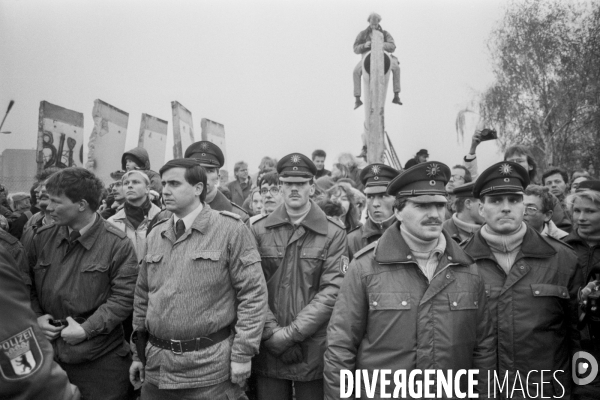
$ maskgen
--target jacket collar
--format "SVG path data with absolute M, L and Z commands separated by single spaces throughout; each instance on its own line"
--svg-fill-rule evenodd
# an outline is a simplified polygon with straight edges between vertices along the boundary
M 306 228 L 322 235 L 327 235 L 328 231 L 328 224 L 327 217 L 318 205 L 311 200 L 310 199 L 311 208 L 308 214 L 300 224 Z M 265 227 L 269 229 L 282 225 L 291 225 L 290 219 L 285 208 L 285 204 L 280 204 L 265 220 Z
M 529 226 L 527 226 L 527 230 L 523 239 L 520 252 L 524 257 L 539 258 L 547 258 L 556 254 L 556 250 L 537 232 Z M 490 248 L 481 235 L 481 228 L 467 243 L 464 248 L 467 253 L 476 260 L 485 259 L 485 258 L 495 260 L 495 259 Z
M 186 232 L 179 238 L 179 242 L 189 236 L 191 229 L 195 230 L 204 235 L 206 233 L 209 222 L 211 215 L 210 211 L 212 210 L 210 206 L 205 202 L 201 211 L 195 219 L 192 224 L 189 231 L 186 228 Z M 171 214 L 171 216 L 165 223 L 161 225 L 160 236 L 169 238 L 174 244 L 177 240 L 175 235 L 174 220 L 174 214 Z
M 413 257 L 409 248 L 401 234 L 400 229 L 400 222 L 396 221 L 392 226 L 387 229 L 379 240 L 376 250 L 375 258 L 378 263 L 393 263 L 416 262 Z M 446 241 L 446 246 L 445 255 L 449 261 L 463 265 L 471 265 L 473 262 L 472 258 L 464 252 L 446 232 L 442 231 Z
M 397 220 L 392 214 L 392 217 L 385 221 L 381 223 L 377 223 L 372 220 L 370 216 L 367 216 L 367 220 L 363 226 L 362 231 L 362 237 L 366 239 L 374 235 L 381 235 L 384 231 L 395 223 Z
M 146 219 L 149 221 L 153 219 L 161 210 L 160 208 L 153 203 L 151 203 L 151 207 L 148 213 L 148 215 Z M 120 220 L 126 220 L 125 208 L 121 207 L 117 213 L 113 216 L 113 218 L 116 222 L 116 220 L 122 221 Z
M 94 245 L 103 229 L 103 224 L 104 220 L 97 211 L 96 214 L 96 220 L 89 229 L 89 230 L 82 235 L 77 240 L 87 251 Z M 61 245 L 65 241 L 69 242 L 70 239 L 67 226 L 61 226 L 58 231 L 57 238 L 58 236 L 57 247 Z
M 217 189 L 217 192 L 212 202 L 208 203 L 211 207 L 213 209 L 219 211 L 230 211 L 231 213 L 232 207 L 231 203 L 227 198 L 221 191 Z

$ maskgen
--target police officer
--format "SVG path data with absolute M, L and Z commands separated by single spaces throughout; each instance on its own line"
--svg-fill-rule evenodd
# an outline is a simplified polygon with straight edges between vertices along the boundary
M 325 354 L 325 387 L 327 399 L 340 399 L 340 370 L 404 370 L 408 373 L 413 370 L 439 369 L 444 370 L 479 369 L 477 390 L 481 397 L 487 397 L 487 371 L 494 369 L 496 360 L 492 329 L 483 280 L 478 275 L 473 260 L 441 229 L 447 201 L 445 187 L 451 170 L 440 162 L 425 162 L 404 171 L 389 184 L 387 194 L 395 196 L 395 216 L 398 220 L 384 232 L 380 239 L 356 253 L 343 282 L 327 332 L 328 349 Z M 376 389 L 375 398 L 386 398 L 385 394 Z M 463 380 L 460 386 L 463 390 L 467 383 Z
M 393 206 L 395 199 L 393 196 L 385 194 L 391 180 L 395 178 L 399 173 L 397 170 L 384 164 L 375 163 L 367 166 L 360 172 L 360 179 L 364 187 L 363 191 L 367 198 L 367 220 L 364 225 L 356 228 L 348 234 L 348 243 L 350 260 L 354 254 L 364 247 L 380 238 L 384 231 L 396 221 L 394 215 Z
M 29 268 L 27 258 L 24 247 L 18 239 L 2 229 L 0 229 L 0 251 L 11 256 L 16 261 L 16 265 L 23 281 L 26 285 L 31 286 L 31 281 L 29 275 Z
M 185 152 L 185 158 L 194 158 L 199 160 L 201 166 L 205 168 L 207 175 L 206 202 L 213 210 L 220 211 L 225 211 L 232 212 L 240 216 L 240 217 L 245 224 L 248 220 L 250 216 L 238 205 L 229 200 L 218 190 L 219 180 L 219 169 L 223 167 L 224 163 L 224 156 L 222 151 L 218 146 L 211 142 L 207 141 L 200 141 L 194 143 L 187 148 Z
M 0 327 L 0 398 L 4 399 L 23 400 L 42 399 L 75 400 L 80 398 L 79 390 L 69 382 L 67 375 L 53 359 L 53 347 L 38 326 L 36 317 L 30 306 L 29 291 L 23 283 L 20 270 L 18 272 L 16 260 L 4 251 L 0 249 L 0 313 L 2 320 Z
M 296 400 L 317 400 L 323 398 L 323 356 L 326 345 L 326 330 L 341 282 L 348 265 L 346 234 L 343 225 L 327 216 L 310 198 L 315 192 L 314 177 L 317 170 L 313 162 L 307 157 L 297 152 L 281 158 L 277 165 L 283 201 L 272 213 L 254 222 L 251 229 L 254 234 L 262 260 L 262 268 L 267 281 L 269 308 L 262 339 L 261 350 L 255 358 L 253 370 L 256 376 L 258 400 L 292 399 L 293 385 Z
M 469 183 L 455 187 L 453 191 L 454 198 L 454 206 L 456 210 L 452 217 L 444 222 L 443 229 L 450 235 L 452 239 L 459 243 L 467 239 L 480 229 L 484 221 L 482 216 L 479 213 L 479 199 L 474 198 L 472 192 L 474 181 Z
M 497 336 L 498 375 L 512 383 L 527 375 L 524 389 L 533 397 L 539 392 L 541 396 L 569 398 L 571 391 L 570 359 L 579 346 L 579 333 L 576 326 L 577 318 L 577 291 L 581 283 L 581 275 L 576 257 L 572 250 L 558 240 L 543 236 L 523 221 L 525 208 L 523 201 L 523 193 L 530 181 L 527 170 L 518 163 L 504 161 L 493 165 L 480 174 L 473 187 L 473 195 L 481 201 L 479 211 L 486 222 L 481 229 L 461 246 L 475 260 L 480 276 L 484 279 L 495 332 Z M 536 372 L 541 370 L 550 371 L 546 375 Z M 503 390 L 503 397 L 512 395 Z

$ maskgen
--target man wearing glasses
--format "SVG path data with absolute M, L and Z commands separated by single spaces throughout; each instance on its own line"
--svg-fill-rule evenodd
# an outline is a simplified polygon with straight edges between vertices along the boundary
M 269 308 L 262 338 L 261 348 L 253 363 L 253 372 L 256 376 L 257 395 L 259 400 L 291 399 L 294 392 L 296 400 L 323 399 L 323 357 L 326 347 L 326 330 L 341 282 L 348 265 L 346 233 L 343 226 L 326 215 L 310 198 L 315 192 L 314 179 L 317 170 L 310 158 L 295 152 L 282 158 L 277 165 L 277 173 L 282 184 L 279 194 L 273 194 L 275 187 L 273 181 L 261 180 L 261 189 L 267 189 L 266 198 L 280 196 L 282 204 L 250 226 L 262 259 L 262 267 L 267 283 Z
M 549 236 L 559 240 L 563 239 L 568 233 L 558 228 L 552 220 L 553 210 L 553 202 L 552 195 L 547 187 L 535 185 L 529 185 L 524 192 L 524 200 L 525 210 L 524 221 L 530 226 L 543 235 Z
M 446 185 L 446 190 L 448 194 L 448 203 L 446 203 L 446 207 L 445 220 L 449 220 L 452 216 L 452 215 L 456 210 L 454 203 L 456 199 L 454 192 L 455 187 L 463 185 L 472 181 L 472 176 L 469 170 L 464 166 L 460 165 L 456 165 L 452 168 L 450 177 L 448 182 Z
M 257 221 L 270 214 L 281 204 L 282 200 L 280 193 L 279 178 L 277 172 L 270 172 L 265 174 L 259 178 L 258 182 L 262 199 L 263 207 L 260 214 L 250 218 L 250 224 L 252 225 Z

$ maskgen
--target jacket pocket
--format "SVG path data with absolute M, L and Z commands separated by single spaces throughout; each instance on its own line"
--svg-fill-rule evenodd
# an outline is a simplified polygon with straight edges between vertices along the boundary
M 202 260 L 219 261 L 221 253 L 221 250 L 205 250 L 203 251 L 199 251 L 192 255 L 192 259 L 195 260 Z
M 322 248 L 303 248 L 301 253 L 300 256 L 301 259 L 313 259 L 320 260 L 322 261 L 326 259 L 326 250 Z
M 564 299 L 568 299 L 570 298 L 568 290 L 566 287 L 557 285 L 549 284 L 531 284 L 532 295 L 535 297 L 556 297 Z
M 476 293 L 472 292 L 457 292 L 453 293 L 448 293 L 448 298 L 450 310 L 454 311 L 463 310 L 474 310 L 478 309 L 479 305 L 478 297 Z
M 158 263 L 162 260 L 163 256 L 164 255 L 148 254 L 144 257 L 144 261 L 147 263 L 153 264 Z
M 91 264 L 87 265 L 82 268 L 82 272 L 105 272 L 108 270 L 109 266 L 106 264 Z
M 384 310 L 407 310 L 411 309 L 411 294 L 407 292 L 401 292 L 399 293 L 369 293 L 369 308 L 371 311 Z

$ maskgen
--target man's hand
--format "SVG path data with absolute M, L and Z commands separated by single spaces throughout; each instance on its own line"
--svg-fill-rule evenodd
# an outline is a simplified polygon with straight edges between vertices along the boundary
M 365 48 L 370 48 L 371 46 L 371 41 L 367 41 L 366 43 L 365 41 L 365 45 L 364 43 Z
M 247 378 L 249 378 L 251 370 L 251 361 L 244 363 L 240 363 L 231 361 L 230 374 L 232 383 L 237 384 L 241 386 Z
M 67 317 L 68 326 L 63 329 L 61 333 L 61 337 L 70 345 L 75 345 L 85 340 L 87 337 L 85 330 L 81 326 L 80 324 L 76 322 L 73 318 Z
M 303 355 L 301 346 L 297 343 L 287 350 L 280 356 L 280 360 L 286 364 L 295 364 L 301 362 L 303 359 Z
M 51 341 L 56 339 L 60 334 L 64 327 L 56 327 L 52 325 L 48 322 L 50 319 L 54 319 L 52 315 L 47 314 L 37 318 L 38 325 L 44 334 L 47 339 Z
M 129 378 L 131 383 L 136 390 L 141 386 L 145 379 L 145 371 L 142 362 L 138 361 L 133 361 L 130 367 L 129 372 Z
M 583 305 L 587 302 L 589 296 L 596 288 L 600 283 L 600 281 L 591 281 L 593 282 L 589 282 L 586 286 L 581 289 L 581 295 L 580 300 Z
M 476 130 L 472 137 L 472 141 L 471 146 L 469 153 L 469 154 L 474 155 L 476 154 L 476 150 L 477 146 L 481 143 L 481 136 L 482 130 Z
M 270 338 L 264 342 L 264 344 L 268 351 L 277 357 L 281 356 L 285 351 L 294 345 L 292 341 L 288 339 L 286 334 L 287 330 L 287 326 L 286 328 L 281 328 L 276 330 Z

